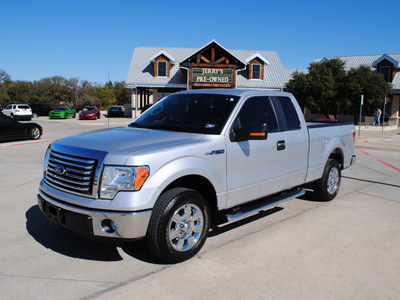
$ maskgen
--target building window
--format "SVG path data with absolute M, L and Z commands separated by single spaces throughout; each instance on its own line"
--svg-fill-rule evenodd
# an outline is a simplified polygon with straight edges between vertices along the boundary
M 261 65 L 259 64 L 252 64 L 252 79 L 261 79 Z
M 381 66 L 380 69 L 380 73 L 384 75 L 385 81 L 390 82 L 391 82 L 390 70 L 390 66 Z
M 157 64 L 158 70 L 157 75 L 160 77 L 166 77 L 167 75 L 167 62 L 165 61 L 158 61 L 158 66 Z

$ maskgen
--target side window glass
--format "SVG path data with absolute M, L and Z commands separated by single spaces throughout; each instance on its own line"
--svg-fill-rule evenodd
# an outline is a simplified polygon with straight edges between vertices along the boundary
M 237 118 L 234 124 L 234 129 L 239 129 L 245 127 L 245 124 L 268 124 L 268 132 L 274 132 L 278 131 L 276 116 L 271 104 L 269 97 L 254 97 L 249 99 L 248 99 L 241 109 Z
M 287 125 L 288 129 L 286 130 L 293 130 L 300 129 L 301 125 L 296 111 L 290 98 L 286 97 L 278 97 L 278 99 L 284 112 Z

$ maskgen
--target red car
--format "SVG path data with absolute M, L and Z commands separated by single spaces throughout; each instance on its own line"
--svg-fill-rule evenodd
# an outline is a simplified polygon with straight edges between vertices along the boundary
M 93 106 L 86 106 L 79 114 L 79 118 L 80 120 L 85 119 L 100 119 L 101 113 L 100 115 L 100 111 L 97 107 Z

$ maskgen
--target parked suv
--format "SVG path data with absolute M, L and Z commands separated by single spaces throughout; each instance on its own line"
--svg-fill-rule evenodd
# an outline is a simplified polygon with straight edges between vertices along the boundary
M 50 111 L 52 111 L 52 109 L 49 105 L 45 104 L 39 104 L 35 103 L 37 104 L 27 104 L 31 107 L 32 111 L 32 116 L 33 118 L 37 118 L 39 116 L 48 116 Z
M 23 119 L 30 121 L 32 117 L 32 111 L 29 105 L 25 104 L 10 104 L 4 109 L 3 110 L 3 114 L 8 116 L 16 120 L 25 120 Z

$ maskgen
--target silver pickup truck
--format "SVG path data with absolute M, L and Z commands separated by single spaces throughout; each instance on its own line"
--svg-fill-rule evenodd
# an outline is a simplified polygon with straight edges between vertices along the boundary
M 87 235 L 125 240 L 145 238 L 149 248 L 158 258 L 171 263 L 183 261 L 197 254 L 206 240 L 211 224 L 236 219 L 304 193 L 302 185 L 312 182 L 317 198 L 327 201 L 333 199 L 339 191 L 341 180 L 341 171 L 355 162 L 354 147 L 355 132 L 353 123 L 306 123 L 300 108 L 292 94 L 265 90 L 212 89 L 187 91 L 170 95 L 150 108 L 126 128 L 115 128 L 80 134 L 64 138 L 51 144 L 45 154 L 44 175 L 39 187 L 38 204 L 45 216 L 60 225 Z

